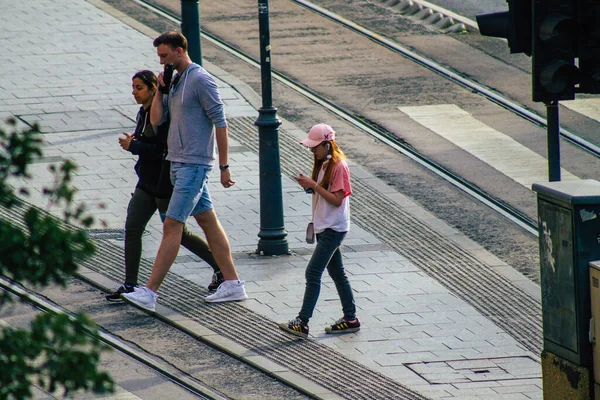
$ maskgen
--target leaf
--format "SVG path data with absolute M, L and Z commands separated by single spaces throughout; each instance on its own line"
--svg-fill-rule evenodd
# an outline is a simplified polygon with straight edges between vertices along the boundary
M 45 313 L 34 318 L 28 330 L 0 326 L 0 399 L 26 399 L 32 396 L 31 387 L 34 382 L 52 393 L 62 389 L 67 393 L 79 390 L 107 393 L 114 392 L 114 382 L 106 372 L 98 370 L 101 353 L 108 349 L 98 338 L 98 332 L 94 322 L 85 315 L 70 316 L 52 313 Z M 90 227 L 94 221 L 83 205 L 74 205 L 75 190 L 71 185 L 72 177 L 77 165 L 67 160 L 60 166 L 50 168 L 54 175 L 54 182 L 50 187 L 39 190 L 48 197 L 50 203 L 63 208 L 63 221 L 36 207 L 28 207 L 20 221 L 7 220 L 0 215 L 0 274 L 17 282 L 37 287 L 55 284 L 65 286 L 80 262 L 91 256 L 95 250 L 94 244 L 80 227 Z M 9 176 L 26 180 L 30 178 L 29 167 L 34 160 L 42 156 L 42 142 L 37 125 L 20 131 L 16 130 L 16 120 L 10 119 L 5 122 L 12 130 L 8 132 L 0 126 L 0 209 L 11 209 L 22 203 L 7 182 Z M 13 300 L 3 292 L 0 296 L 0 310 Z M 20 188 L 19 195 L 29 194 L 28 189 Z

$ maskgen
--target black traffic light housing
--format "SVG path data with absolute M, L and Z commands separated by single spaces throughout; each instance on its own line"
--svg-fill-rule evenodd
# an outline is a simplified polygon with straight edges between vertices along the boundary
M 577 16 L 578 0 L 533 0 L 532 71 L 533 101 L 547 103 L 562 100 L 573 100 L 575 96 L 575 87 L 579 82 L 579 70 L 575 63 L 578 52 L 579 24 Z
M 509 11 L 477 15 L 476 18 L 481 35 L 486 36 L 498 37 L 507 39 L 511 53 L 524 53 L 531 56 L 532 48 L 532 0 L 507 0 Z
M 508 4 L 508 11 L 477 15 L 476 19 L 482 35 L 507 39 L 511 53 L 523 53 L 532 56 L 532 73 L 533 101 L 549 103 L 562 100 L 573 100 L 576 93 L 600 94 L 600 0 L 506 0 Z
M 587 93 L 596 94 L 600 93 L 600 0 L 579 0 L 578 9 L 580 33 L 578 37 L 578 49 L 580 78 L 579 93 Z

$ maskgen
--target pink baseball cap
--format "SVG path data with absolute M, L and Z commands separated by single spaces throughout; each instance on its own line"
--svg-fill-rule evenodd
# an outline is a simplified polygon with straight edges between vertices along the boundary
M 335 140 L 335 132 L 332 127 L 323 123 L 315 125 L 310 129 L 307 139 L 300 142 L 302 144 L 310 148 L 314 147 L 325 141 Z

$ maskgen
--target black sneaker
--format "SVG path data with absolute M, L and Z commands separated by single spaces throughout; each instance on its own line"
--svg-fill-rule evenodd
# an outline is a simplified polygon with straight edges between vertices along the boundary
M 134 292 L 134 288 L 138 286 L 136 285 L 132 285 L 124 284 L 117 288 L 112 294 L 108 295 L 105 296 L 106 300 L 110 302 L 124 302 L 124 300 L 121 296 L 121 294 Z
M 307 338 L 309 331 L 309 327 L 298 317 L 286 323 L 282 323 L 278 324 L 281 329 L 290 333 L 303 338 Z
M 217 290 L 217 289 L 224 281 L 224 279 L 221 272 L 214 272 L 211 283 L 208 286 L 208 290 L 212 292 Z
M 348 333 L 355 332 L 360 330 L 360 323 L 357 317 L 353 320 L 347 320 L 344 316 L 330 326 L 325 328 L 325 332 L 328 334 L 335 334 Z

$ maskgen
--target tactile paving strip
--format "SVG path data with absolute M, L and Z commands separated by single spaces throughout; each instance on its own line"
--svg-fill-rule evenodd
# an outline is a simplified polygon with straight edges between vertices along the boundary
M 252 311 L 237 303 L 222 303 L 216 304 L 206 303 L 200 299 L 208 294 L 208 290 L 172 273 L 161 288 L 161 303 L 177 311 L 219 334 L 279 364 L 284 366 L 346 399 L 382 400 L 395 399 L 425 399 L 428 398 L 336 352 L 327 346 L 311 340 L 290 339 L 290 335 L 278 329 L 276 323 Z M 122 276 L 122 268 L 123 250 L 110 242 L 98 241 L 98 248 L 94 257 L 84 263 L 85 267 L 110 277 Z M 140 280 L 144 281 L 149 277 L 152 266 L 147 260 L 142 260 L 140 267 Z

